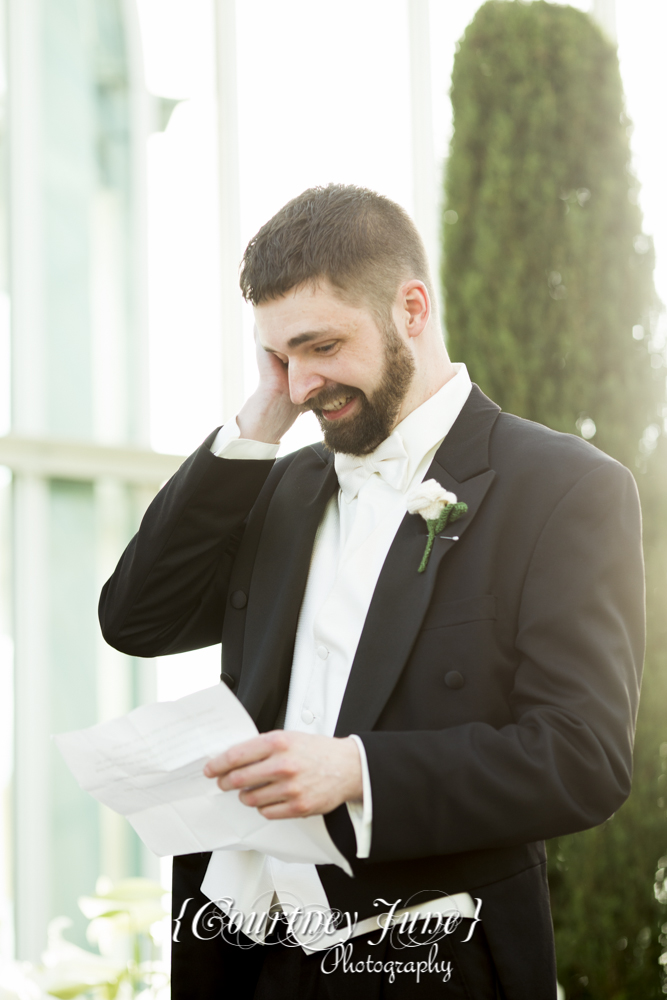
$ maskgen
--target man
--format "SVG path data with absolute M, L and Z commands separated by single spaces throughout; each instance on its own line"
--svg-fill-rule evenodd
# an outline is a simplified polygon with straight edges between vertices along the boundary
M 353 866 L 354 879 L 334 865 L 288 865 L 266 858 L 238 886 L 264 892 L 284 908 L 294 886 L 304 906 L 321 902 L 364 921 L 379 911 L 426 904 L 441 914 L 448 894 L 460 904 L 461 924 L 436 942 L 443 969 L 404 974 L 429 945 L 428 934 L 407 944 L 393 935 L 361 934 L 349 942 L 356 964 L 333 968 L 284 937 L 257 946 L 244 934 L 230 944 L 206 901 L 227 895 L 233 877 L 224 852 L 175 859 L 173 993 L 175 998 L 252 997 L 430 996 L 554 1000 L 556 984 L 543 840 L 601 823 L 626 799 L 630 787 L 632 742 L 643 648 L 643 583 L 637 491 L 628 471 L 580 439 L 504 414 L 449 360 L 431 308 L 431 284 L 422 243 L 406 213 L 387 199 L 359 188 L 334 186 L 303 192 L 261 229 L 244 254 L 240 288 L 255 308 L 260 384 L 233 422 L 209 437 L 157 496 L 102 594 L 100 619 L 107 642 L 130 654 L 149 657 L 223 642 L 223 677 L 253 716 L 261 735 L 210 761 L 205 773 L 271 819 L 322 814 L 334 842 Z M 277 443 L 305 407 L 315 410 L 325 441 L 274 462 Z M 424 480 L 461 515 L 425 545 L 435 521 L 406 511 Z M 189 921 L 194 909 L 208 914 L 210 934 L 199 933 Z

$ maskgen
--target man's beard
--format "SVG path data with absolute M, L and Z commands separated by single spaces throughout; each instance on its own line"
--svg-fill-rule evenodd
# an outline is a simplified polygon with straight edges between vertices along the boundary
M 411 353 L 402 341 L 394 323 L 390 321 L 384 325 L 384 366 L 379 386 L 369 397 L 357 388 L 340 384 L 328 386 L 307 404 L 313 410 L 323 430 L 325 446 L 332 451 L 361 456 L 372 453 L 391 432 L 414 375 L 415 365 Z M 355 396 L 361 405 L 356 415 L 336 421 L 327 420 L 322 413 L 322 407 L 344 396 Z

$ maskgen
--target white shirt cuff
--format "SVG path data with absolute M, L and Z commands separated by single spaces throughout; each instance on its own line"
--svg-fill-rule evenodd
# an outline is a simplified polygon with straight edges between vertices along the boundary
M 358 747 L 361 759 L 362 775 L 362 786 L 363 802 L 355 801 L 346 803 L 348 811 L 354 830 L 356 841 L 358 858 L 369 858 L 372 834 L 372 800 L 370 776 L 365 748 L 361 739 L 356 735 L 350 735 Z
M 240 437 L 240 431 L 236 419 L 228 421 L 218 432 L 210 448 L 211 452 L 218 457 L 234 460 L 274 460 L 277 454 L 280 445 L 261 442 Z

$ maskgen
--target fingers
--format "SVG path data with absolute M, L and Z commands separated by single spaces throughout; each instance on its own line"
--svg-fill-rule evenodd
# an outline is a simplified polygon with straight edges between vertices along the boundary
M 255 788 L 288 778 L 294 774 L 296 769 L 290 762 L 274 755 L 259 762 L 244 767 L 234 768 L 218 779 L 218 785 L 224 791 Z
M 275 782 L 259 787 L 245 789 L 240 793 L 239 797 L 243 804 L 260 810 L 261 811 L 266 807 L 289 802 L 293 797 L 287 784 L 279 781 Z
M 302 818 L 312 814 L 316 811 L 316 799 L 314 795 L 309 795 L 293 781 L 272 783 L 260 788 L 250 789 L 242 791 L 239 797 L 243 804 L 256 808 L 266 818 Z
M 302 811 L 294 801 L 289 800 L 281 803 L 261 808 L 258 811 L 267 819 L 281 819 L 302 818 L 312 814 Z
M 255 346 L 257 362 L 260 372 L 266 371 L 279 372 L 283 374 L 286 364 L 277 357 L 273 352 L 265 350 L 259 338 L 259 333 L 255 325 L 254 332 Z
M 204 768 L 205 777 L 223 777 L 230 772 L 266 759 L 275 752 L 286 749 L 286 742 L 282 732 L 264 734 L 234 746 L 225 752 L 210 760 Z M 242 787 L 240 784 L 232 787 Z
M 266 819 L 294 818 L 329 812 L 344 800 L 362 798 L 361 769 L 358 749 L 354 741 L 315 736 L 278 730 L 258 736 L 234 747 L 208 762 L 204 770 L 206 777 L 215 778 L 222 791 L 238 790 L 241 803 L 259 810 Z

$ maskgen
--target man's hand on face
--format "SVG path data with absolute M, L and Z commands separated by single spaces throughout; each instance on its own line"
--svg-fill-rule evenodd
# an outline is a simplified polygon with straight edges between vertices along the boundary
M 260 343 L 257 329 L 255 329 L 256 353 L 260 379 L 258 387 L 242 408 L 237 418 L 242 438 L 261 441 L 268 443 L 278 443 L 286 432 L 292 425 L 303 408 L 292 403 L 290 397 L 287 366 L 274 354 L 265 350 Z
M 257 808 L 268 819 L 294 818 L 328 813 L 345 801 L 361 801 L 363 794 L 360 754 L 356 742 L 350 738 L 337 738 L 279 730 L 263 734 L 235 746 L 208 762 L 204 770 L 206 777 L 217 778 L 219 787 L 224 790 L 241 789 L 240 800 L 246 805 Z

